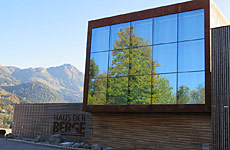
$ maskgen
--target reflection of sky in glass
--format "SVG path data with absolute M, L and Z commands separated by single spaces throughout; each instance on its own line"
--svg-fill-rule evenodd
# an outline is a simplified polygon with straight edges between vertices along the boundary
M 125 31 L 125 29 L 130 27 L 130 23 L 123 23 L 121 24 L 112 25 L 111 28 L 110 43 L 110 50 L 113 50 L 114 49 L 114 45 L 116 45 L 115 39 L 116 40 L 118 40 L 119 39 L 118 32 L 120 32 L 122 29 L 124 33 Z M 124 48 L 128 48 L 130 43 L 129 39 L 128 42 L 126 44 L 125 43 L 121 49 Z M 130 34 L 129 35 L 130 37 Z
M 177 42 L 177 14 L 172 14 L 174 15 L 168 15 L 154 18 L 154 36 L 153 38 L 154 44 L 165 43 L 173 42 Z
M 108 26 L 104 26 L 106 27 L 103 27 L 92 29 L 92 35 L 91 48 L 91 52 L 103 51 L 108 50 L 109 50 L 109 37 L 110 27 Z
M 190 88 L 190 90 L 197 90 L 197 87 L 200 85 L 202 85 L 204 88 L 205 84 L 205 72 L 193 72 L 189 73 L 179 73 L 178 76 L 178 90 L 180 86 L 186 86 Z
M 153 46 L 153 61 L 156 61 L 156 64 L 158 64 L 161 66 L 156 67 L 156 73 L 160 73 L 175 72 L 177 71 L 177 45 L 176 43 L 174 44 L 166 44 Z
M 143 38 L 144 41 L 148 40 L 148 43 L 144 45 L 139 42 L 140 43 L 136 43 L 135 37 L 133 40 L 131 37 L 132 45 L 133 46 L 143 46 L 152 45 L 152 18 L 149 19 L 141 20 L 140 20 L 132 22 L 131 21 L 131 26 L 135 27 L 134 28 L 134 32 L 135 36 L 137 36 Z
M 188 40 L 204 38 L 204 9 L 198 9 L 200 10 L 191 11 L 187 12 L 179 13 L 179 41 Z
M 105 77 L 106 77 L 108 68 L 108 52 L 101 52 L 99 53 L 91 53 L 90 59 L 92 60 L 93 58 L 95 61 L 96 65 L 98 65 L 99 70 L 99 74 L 101 74 Z
M 198 40 L 194 41 L 184 42 L 179 42 L 178 48 L 179 46 L 178 53 L 178 72 L 187 71 L 193 71 L 202 70 L 206 69 L 204 67 L 204 40 Z
M 121 76 L 126 76 L 128 75 L 129 59 L 129 50 L 125 49 L 127 50 L 114 50 L 109 52 L 109 75 L 110 77 Z M 113 68 L 117 68 L 116 69 L 114 72 Z

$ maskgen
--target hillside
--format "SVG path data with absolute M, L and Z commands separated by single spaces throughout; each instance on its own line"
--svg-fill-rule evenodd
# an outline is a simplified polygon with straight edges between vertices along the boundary
M 66 102 L 82 102 L 83 82 L 83 73 L 81 72 L 75 67 L 69 64 L 65 64 L 60 66 L 47 68 L 32 68 L 22 69 L 12 66 L 4 66 L 0 65 L 0 86 L 4 87 L 5 86 L 12 86 L 33 81 L 34 82 L 40 82 L 45 84 L 56 91 Z
M 11 77 L 11 72 L 7 67 L 0 65 L 0 86 L 5 86 L 19 84 L 20 82 L 12 76 Z
M 47 72 L 52 76 L 55 81 L 58 81 L 60 89 L 56 91 L 63 97 L 63 98 L 69 102 L 80 102 L 82 101 L 83 83 L 83 73 L 81 72 L 73 66 L 68 64 L 63 65 L 58 67 L 52 67 L 47 69 Z M 51 87 L 55 88 L 55 85 L 50 84 Z
M 28 83 L 23 83 L 19 85 L 13 86 L 7 86 L 1 87 L 5 90 L 18 96 L 23 97 L 24 97 L 31 102 L 36 103 L 58 103 L 65 102 L 59 95 L 55 90 L 44 84 L 39 82 L 26 82 Z
M 24 103 L 28 103 L 29 101 L 25 98 L 19 97 L 4 90 L 5 89 L 0 88 L 0 127 L 6 128 L 10 128 L 9 127 L 13 120 L 13 112 L 14 110 L 13 111 L 14 104 Z

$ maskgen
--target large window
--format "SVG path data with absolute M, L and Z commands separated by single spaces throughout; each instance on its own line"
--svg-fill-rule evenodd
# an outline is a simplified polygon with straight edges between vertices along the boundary
M 90 60 L 88 93 L 88 105 L 144 105 L 167 104 L 205 104 L 205 71 L 204 16 L 204 9 L 197 10 L 157 17 L 114 25 L 101 27 L 92 29 Z

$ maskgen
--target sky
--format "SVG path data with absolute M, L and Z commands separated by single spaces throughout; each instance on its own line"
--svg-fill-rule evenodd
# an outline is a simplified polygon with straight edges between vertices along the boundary
M 105 0 L 0 0 L 0 64 L 7 66 L 15 66 L 20 68 L 39 67 L 49 67 L 58 66 L 64 64 L 71 64 L 78 68 L 80 71 L 84 72 L 85 66 L 87 31 L 88 21 L 132 12 L 182 2 L 187 0 Z M 225 15 L 228 20 L 230 20 L 230 0 L 213 0 L 216 4 Z

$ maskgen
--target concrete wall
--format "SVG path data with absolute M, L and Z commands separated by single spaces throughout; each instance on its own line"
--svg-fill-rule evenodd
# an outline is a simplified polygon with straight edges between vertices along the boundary
M 90 131 L 91 117 L 89 113 L 82 112 L 82 104 L 78 103 L 55 103 L 51 104 L 47 103 L 45 104 L 16 104 L 15 106 L 14 117 L 13 134 L 21 134 L 25 137 L 35 138 L 38 135 L 43 136 L 48 138 L 51 134 L 59 133 L 63 136 L 68 140 L 73 141 L 86 141 L 90 139 Z

